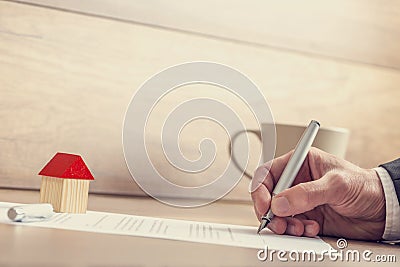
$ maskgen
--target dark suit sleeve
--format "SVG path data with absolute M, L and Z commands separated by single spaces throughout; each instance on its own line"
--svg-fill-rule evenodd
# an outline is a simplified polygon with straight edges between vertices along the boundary
M 394 185 L 396 193 L 399 202 L 400 204 L 400 158 L 391 162 L 380 165 L 380 167 L 383 167 L 389 174 L 390 175 Z

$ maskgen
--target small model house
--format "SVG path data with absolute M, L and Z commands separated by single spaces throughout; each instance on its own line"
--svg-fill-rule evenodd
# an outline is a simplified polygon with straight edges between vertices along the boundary
M 94 179 L 90 171 L 80 156 L 66 153 L 57 153 L 38 174 L 42 175 L 42 179 L 40 193 L 40 203 L 51 203 L 55 212 L 78 213 L 86 213 L 87 208 L 89 185 L 90 181 Z

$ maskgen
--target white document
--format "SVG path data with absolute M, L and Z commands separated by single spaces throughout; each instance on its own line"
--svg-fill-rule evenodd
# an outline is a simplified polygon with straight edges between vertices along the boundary
M 266 245 L 269 249 L 290 251 L 291 250 L 301 251 L 308 250 L 312 250 L 317 254 L 321 254 L 331 248 L 330 245 L 319 238 L 313 238 L 286 236 L 275 235 L 268 230 L 256 235 L 257 227 L 202 222 L 159 218 L 91 211 L 89 211 L 85 214 L 76 214 L 58 213 L 46 221 L 25 223 L 19 222 L 14 222 L 8 219 L 7 215 L 7 211 L 10 207 L 22 204 L 12 203 L 0 202 L 0 223 L 24 225 L 28 226 L 71 230 L 100 233 L 125 235 L 176 240 L 204 243 L 260 249 L 264 249 Z

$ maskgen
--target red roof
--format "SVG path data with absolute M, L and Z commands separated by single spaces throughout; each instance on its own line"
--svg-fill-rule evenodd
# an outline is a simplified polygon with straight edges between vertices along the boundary
M 40 172 L 39 175 L 49 176 L 53 177 L 62 178 L 73 179 L 94 180 L 93 176 L 81 157 L 82 156 L 72 154 L 62 153 L 58 152 L 47 164 Z

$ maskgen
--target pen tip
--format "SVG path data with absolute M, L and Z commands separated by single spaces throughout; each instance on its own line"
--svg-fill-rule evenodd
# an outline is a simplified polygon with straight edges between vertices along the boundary
M 268 220 L 264 219 L 262 219 L 261 223 L 258 229 L 257 233 L 258 235 L 261 231 L 262 230 L 265 228 L 268 222 Z

